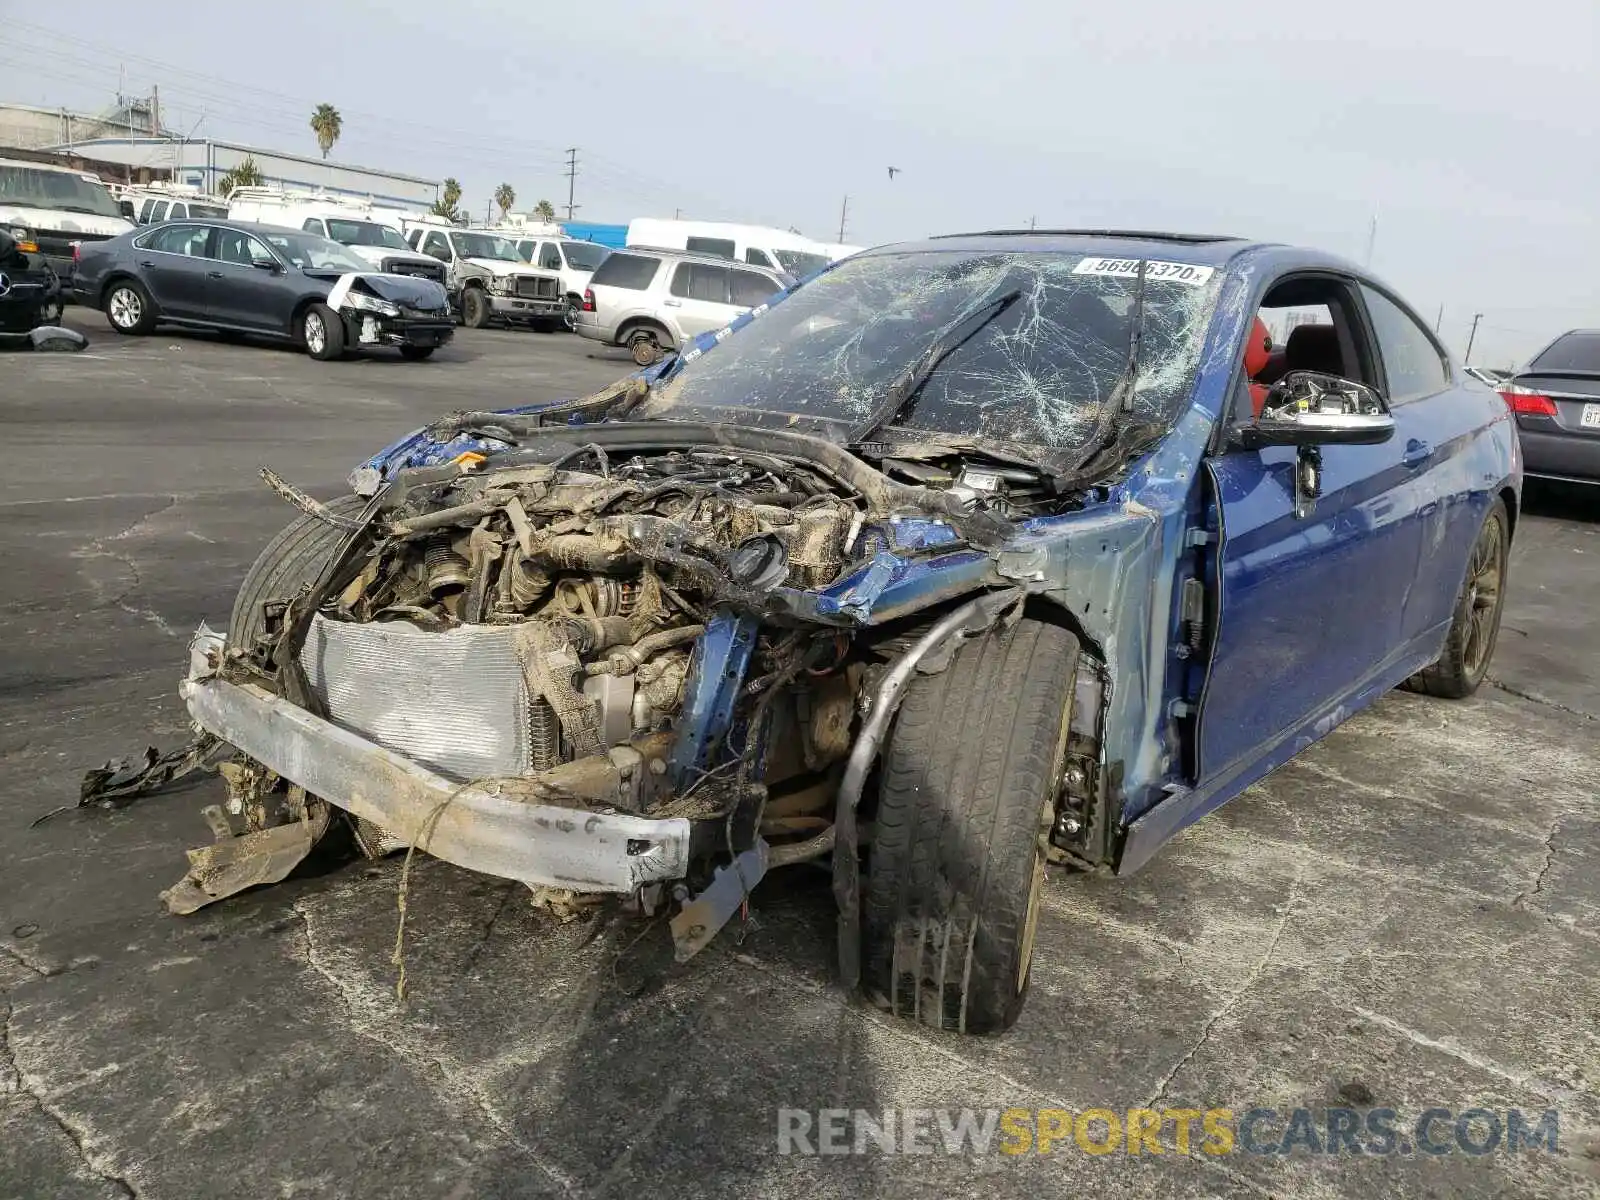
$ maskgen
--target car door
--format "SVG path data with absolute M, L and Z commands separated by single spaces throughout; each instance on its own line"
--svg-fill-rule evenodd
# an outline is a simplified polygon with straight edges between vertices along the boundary
M 1454 383 L 1447 354 L 1422 322 L 1397 299 L 1370 282 L 1362 282 L 1361 294 L 1382 361 L 1386 394 L 1395 417 L 1406 473 L 1403 501 L 1417 512 L 1419 557 L 1415 584 L 1406 601 L 1403 636 L 1436 649 L 1452 616 L 1470 552 L 1489 502 L 1484 480 L 1478 477 L 1472 453 L 1474 440 L 1495 408 L 1504 406 L 1498 397 Z
M 706 263 L 679 262 L 675 268 L 669 287 L 669 295 L 662 304 L 671 313 L 684 342 L 703 333 L 719 329 L 729 323 L 737 313 L 729 300 L 729 268 Z
M 1420 548 L 1416 511 L 1421 493 L 1406 488 L 1413 471 L 1403 460 L 1408 436 L 1403 429 L 1378 445 L 1326 445 L 1312 453 L 1292 447 L 1240 448 L 1231 440 L 1207 459 L 1206 474 L 1219 535 L 1208 581 L 1215 624 L 1196 728 L 1194 772 L 1202 782 L 1220 782 L 1265 755 L 1295 731 L 1321 736 L 1334 722 L 1329 715 L 1396 663 L 1403 652 L 1406 601 L 1416 575 Z M 1379 382 L 1376 354 L 1352 280 L 1313 277 L 1284 281 L 1327 305 L 1333 325 L 1311 327 L 1307 336 L 1290 333 L 1286 370 L 1321 369 L 1375 385 Z M 1306 479 L 1307 463 L 1315 464 L 1320 493 L 1308 500 L 1296 479 Z M 1295 355 L 1296 347 L 1321 344 L 1335 361 Z M 1239 387 L 1235 422 L 1251 418 L 1247 388 Z
M 134 260 L 139 277 L 163 315 L 180 320 L 199 320 L 205 316 L 208 262 L 206 254 L 211 234 L 210 227 L 183 223 L 169 224 L 158 225 L 134 244 Z
M 292 311 L 299 294 L 289 276 L 289 269 L 265 242 L 242 230 L 219 228 L 212 246 L 207 282 L 207 299 L 211 319 L 220 324 L 275 334 L 288 334 Z

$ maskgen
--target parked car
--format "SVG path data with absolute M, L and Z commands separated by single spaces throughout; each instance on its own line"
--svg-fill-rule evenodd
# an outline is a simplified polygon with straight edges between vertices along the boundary
M 577 316 L 582 307 L 584 291 L 588 288 L 593 273 L 611 252 L 608 248 L 592 242 L 578 241 L 557 237 L 521 237 L 514 240 L 517 252 L 522 261 L 559 274 L 566 304 L 564 319 L 568 330 L 575 329 Z
M 511 239 L 487 231 L 460 229 L 434 219 L 407 222 L 406 237 L 411 247 L 445 264 L 447 287 L 467 326 L 480 329 L 494 320 L 550 331 L 564 327 L 567 306 L 559 274 L 524 264 Z
M 628 347 L 636 363 L 648 366 L 667 350 L 675 350 L 699 334 L 724 327 L 737 316 L 767 302 L 793 280 L 774 271 L 733 264 L 717 256 L 667 250 L 647 251 L 631 249 L 612 253 L 595 269 L 574 326 L 579 335 L 611 345 Z
M 227 218 L 237 221 L 249 221 L 302 230 L 341 243 L 377 271 L 421 277 L 446 285 L 446 269 L 437 259 L 414 251 L 405 240 L 398 224 L 383 218 L 382 211 L 366 201 L 304 192 L 286 192 L 275 187 L 237 187 L 230 196 Z
M 672 219 L 639 218 L 629 222 L 625 244 L 630 248 L 666 248 L 706 254 L 786 273 L 797 278 L 804 278 L 825 267 L 836 257 L 829 246 L 799 234 L 780 229 L 731 223 Z
M 1542 478 L 1600 484 L 1600 329 L 1575 329 L 1562 334 L 1532 358 L 1528 364 L 1500 387 L 1517 420 L 1526 474 Z
M 17 242 L 37 247 L 33 252 L 64 283 L 71 278 L 78 247 L 121 235 L 135 228 L 124 216 L 105 186 L 92 174 L 50 164 L 0 159 L 0 226 Z M 50 320 L 60 319 L 60 299 L 47 315 Z M 63 287 L 60 298 L 65 299 L 68 291 Z
M 166 902 L 182 912 L 286 872 L 343 809 L 370 855 L 405 846 L 565 896 L 620 895 L 648 914 L 667 909 L 680 961 L 707 945 L 769 870 L 808 860 L 832 866 L 843 980 L 896 1014 L 971 1033 L 1005 1029 L 1025 999 L 1045 864 L 1126 874 L 1174 836 L 1399 684 L 1439 696 L 1468 696 L 1483 680 L 1495 644 L 1522 481 L 1507 406 L 1464 377 L 1415 312 L 1359 267 L 1317 252 L 1197 236 L 977 234 L 881 247 L 855 256 L 667 362 L 580 401 L 494 413 L 458 412 L 400 439 L 355 470 L 352 495 L 299 514 L 246 574 L 226 635 L 198 632 L 181 692 L 198 727 L 267 769 L 236 780 L 233 839 L 199 852 Z M 1291 333 L 1258 416 L 1249 386 L 1269 358 L 1258 309 L 1325 308 L 1330 320 Z M 630 251 L 603 263 L 643 276 L 705 265 L 700 258 L 629 265 Z
M 102 309 L 115 332 L 132 335 L 148 333 L 161 324 L 252 334 L 297 342 L 315 359 L 338 359 L 347 349 L 393 346 L 407 359 L 424 359 L 452 338 L 455 330 L 444 288 L 434 281 L 372 271 L 369 264 L 338 243 L 304 232 L 245 222 L 167 222 L 87 248 L 82 253 L 72 287 L 79 301 Z

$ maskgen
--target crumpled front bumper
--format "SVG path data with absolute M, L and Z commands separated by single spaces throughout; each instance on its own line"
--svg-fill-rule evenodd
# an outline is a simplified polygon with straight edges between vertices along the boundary
M 256 686 L 231 683 L 212 674 L 210 664 L 220 661 L 222 637 L 204 629 L 191 647 L 191 672 L 179 690 L 196 724 L 321 799 L 376 824 L 401 841 L 465 868 L 531 884 L 593 892 L 630 893 L 643 884 L 684 878 L 688 865 L 692 825 L 684 818 L 649 819 L 611 810 L 541 804 L 496 789 L 495 782 L 458 784 Z M 618 750 L 618 775 L 645 768 Z

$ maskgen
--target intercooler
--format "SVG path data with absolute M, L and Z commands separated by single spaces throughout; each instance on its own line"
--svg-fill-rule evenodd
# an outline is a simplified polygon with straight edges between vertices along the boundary
M 461 780 L 522 775 L 532 771 L 529 694 L 510 626 L 463 625 L 444 632 L 427 632 L 407 622 L 357 623 L 334 621 L 316 615 L 300 657 L 310 685 L 326 705 L 331 721 L 449 777 Z

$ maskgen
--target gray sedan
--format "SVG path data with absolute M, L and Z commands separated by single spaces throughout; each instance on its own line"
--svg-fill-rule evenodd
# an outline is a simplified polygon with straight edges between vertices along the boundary
M 1561 334 L 1500 389 L 1516 417 L 1524 460 L 1524 471 L 1527 476 L 1600 484 L 1600 329 L 1578 329 Z
M 83 248 L 71 284 L 77 302 L 102 309 L 116 332 L 131 335 L 148 333 L 161 324 L 256 335 L 298 343 L 315 359 L 337 359 L 348 349 L 393 346 L 407 359 L 425 359 L 455 334 L 445 289 L 432 280 L 379 273 L 338 243 L 313 234 L 254 223 L 223 221 L 178 221 L 149 227 Z

